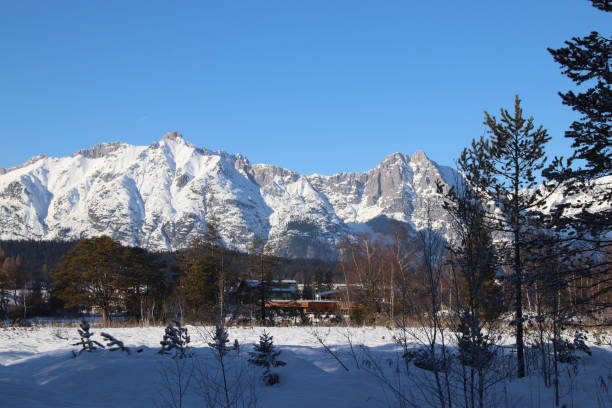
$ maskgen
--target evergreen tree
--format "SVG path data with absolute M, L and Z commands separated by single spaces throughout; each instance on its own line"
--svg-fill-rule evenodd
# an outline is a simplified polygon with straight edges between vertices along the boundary
M 309 273 L 307 278 L 304 283 L 304 286 L 302 292 L 302 298 L 305 299 L 314 299 L 315 297 L 315 286 L 313 283 L 313 273 Z
M 501 287 L 495 282 L 498 262 L 491 236 L 493 230 L 491 222 L 488 218 L 485 204 L 487 200 L 485 192 L 470 187 L 458 179 L 453 188 L 446 192 L 443 207 L 450 216 L 455 239 L 447 244 L 451 254 L 449 261 L 454 300 L 451 304 L 453 330 L 457 333 L 459 361 L 462 365 L 461 375 L 463 380 L 466 401 L 479 401 L 479 406 L 485 406 L 486 392 L 491 382 L 488 370 L 494 362 L 493 333 L 502 304 Z M 464 174 L 475 172 L 471 177 L 477 179 L 480 174 L 464 153 L 458 161 L 458 172 Z M 438 182 L 439 193 L 444 193 L 442 184 Z
M 215 325 L 215 332 L 212 339 L 212 342 L 208 343 L 209 347 L 215 350 L 219 356 L 224 356 L 230 351 L 234 349 L 226 344 L 229 342 L 228 333 L 223 325 Z
M 574 201 L 558 207 L 558 215 L 577 232 L 587 231 L 594 235 L 608 231 L 612 214 L 610 206 L 595 209 L 598 205 L 612 202 L 612 189 L 609 182 L 599 186 L 592 184 L 595 179 L 612 175 L 612 139 L 610 135 L 612 119 L 612 103 L 610 59 L 612 52 L 612 39 L 592 31 L 587 37 L 575 37 L 565 42 L 566 46 L 558 49 L 548 49 L 554 59 L 562 68 L 562 73 L 572 80 L 578 86 L 589 83 L 593 86 L 580 92 L 569 91 L 565 93 L 559 93 L 563 103 L 581 115 L 580 119 L 572 123 L 569 130 L 565 132 L 565 137 L 572 139 L 573 154 L 565 165 L 557 158 L 548 173 L 549 177 L 565 183 L 565 195 L 574 195 L 583 191 L 590 199 L 579 202 Z M 610 3 L 606 1 L 593 1 L 594 6 L 607 12 L 611 11 Z M 567 212 L 570 207 L 578 211 Z
M 190 314 L 210 321 L 214 319 L 220 303 L 223 296 L 219 293 L 221 269 L 220 265 L 221 261 L 220 256 L 221 252 L 220 237 L 214 223 L 209 223 L 206 232 L 202 238 L 194 239 L 188 249 L 177 256 L 180 270 L 184 274 L 180 277 L 179 292 Z
M 72 344 L 82 346 L 81 350 L 77 353 L 72 353 L 75 357 L 79 355 L 84 351 L 89 352 L 95 351 L 98 347 L 103 348 L 105 347 L 102 344 L 96 341 L 91 339 L 94 333 L 90 331 L 90 326 L 88 322 L 83 319 L 80 323 L 78 331 L 79 335 L 81 339 L 78 343 Z
M 98 307 L 102 313 L 102 318 L 106 321 L 112 312 L 119 307 L 117 292 L 120 288 L 121 273 L 125 268 L 122 246 L 108 237 L 104 236 L 81 240 L 63 257 L 62 261 L 52 273 L 54 289 L 54 295 L 66 302 L 67 307 Z
M 164 275 L 164 270 L 165 264 L 159 260 L 159 257 L 152 254 L 141 248 L 135 247 L 128 247 L 123 249 L 122 260 L 124 267 L 121 271 L 118 282 L 124 293 L 124 297 L 123 302 L 128 315 L 137 317 L 141 321 L 152 318 L 153 310 L 160 310 L 163 302 L 163 298 L 168 295 L 170 285 Z
M 564 195 L 570 198 L 551 209 L 549 224 L 558 234 L 552 238 L 555 242 L 561 241 L 563 262 L 567 267 L 565 281 L 578 287 L 578 291 L 583 292 L 585 282 L 589 282 L 590 297 L 582 299 L 583 309 L 593 312 L 612 306 L 605 298 L 612 290 L 612 286 L 609 282 L 609 270 L 612 265 L 609 248 L 612 243 L 609 234 L 612 216 L 612 184 L 603 178 L 612 176 L 612 140 L 610 133 L 612 118 L 612 103 L 610 59 L 612 52 L 612 39 L 594 31 L 584 37 L 575 37 L 565 43 L 565 47 L 548 50 L 562 69 L 562 73 L 572 80 L 582 90 L 559 93 L 563 103 L 580 114 L 580 118 L 572 123 L 564 135 L 572 140 L 573 154 L 566 162 L 557 157 L 545 173 L 548 178 L 562 184 Z M 605 12 L 612 11 L 609 0 L 592 0 L 592 5 Z M 580 277 L 580 285 L 575 285 Z
M 47 306 L 44 299 L 42 289 L 42 283 L 39 281 L 31 281 L 26 300 L 27 301 L 23 303 L 28 305 L 23 314 L 27 313 L 27 315 L 23 317 L 38 316 L 42 316 L 46 314 L 47 310 Z M 25 292 L 23 296 L 26 296 Z
M 494 355 L 492 337 L 490 334 L 483 334 L 482 325 L 472 320 L 476 317 L 468 312 L 465 312 L 461 317 L 459 326 L 457 331 L 460 335 L 458 342 L 459 358 L 462 365 L 477 368 L 490 368 L 493 361 Z M 479 385 L 484 383 L 481 377 Z M 483 373 L 478 373 L 482 376 Z
M 609 0 L 590 0 L 593 6 L 603 11 L 612 11 L 612 2 Z
M 9 280 L 9 275 L 4 267 L 4 261 L 8 258 L 5 252 L 0 248 L 0 313 L 3 318 L 7 318 L 9 311 L 9 287 L 10 289 Z
M 217 291 L 215 307 L 215 320 L 220 324 L 224 324 L 225 312 L 226 291 L 230 284 L 225 263 L 225 250 L 222 238 L 218 229 L 218 220 L 214 217 L 208 222 L 206 232 L 204 233 L 203 240 L 210 252 L 209 256 L 212 263 L 214 272 L 216 276 L 216 287 Z
M 333 280 L 332 273 L 330 270 L 326 270 L 323 276 L 322 286 L 322 290 L 325 291 L 330 291 L 334 289 L 334 284 Z
M 314 289 L 316 293 L 328 291 L 333 289 L 333 281 L 330 269 L 325 271 L 318 267 L 311 273 L 314 277 Z
M 254 345 L 254 351 L 248 354 L 252 357 L 247 360 L 250 363 L 264 368 L 262 380 L 266 386 L 271 386 L 279 382 L 279 378 L 278 374 L 272 372 L 269 368 L 274 367 L 285 366 L 286 363 L 277 359 L 281 352 L 280 350 L 276 350 L 273 341 L 273 337 L 264 331 L 260 336 L 259 345 Z
M 535 128 L 533 117 L 524 119 L 519 97 L 516 95 L 513 113 L 501 108 L 499 119 L 485 112 L 485 122 L 489 139 L 482 138 L 472 143 L 471 147 L 465 150 L 462 155 L 463 160 L 469 164 L 465 176 L 468 185 L 486 198 L 485 202 L 494 203 L 487 208 L 486 217 L 501 239 L 498 251 L 511 273 L 508 278 L 514 289 L 514 302 L 518 369 L 518 377 L 525 377 L 523 318 L 523 258 L 526 247 L 530 245 L 526 240 L 528 231 L 534 220 L 534 213 L 541 209 L 546 197 L 538 185 L 537 173 L 544 167 L 546 161 L 544 147 L 550 138 L 546 130 L 542 127 Z
M 173 358 L 177 358 L 182 359 L 182 358 L 191 357 L 191 355 L 188 351 L 190 341 L 190 337 L 188 333 L 188 329 L 186 327 L 182 327 L 180 321 L 175 321 L 176 326 L 168 325 L 165 330 L 164 336 L 160 344 L 162 347 L 158 353 L 161 354 L 170 354 L 171 351 L 174 350 Z
M 219 324 L 215 326 L 215 332 L 210 343 L 207 343 L 214 351 L 220 366 L 223 382 L 223 387 L 225 398 L 226 406 L 230 406 L 230 388 L 228 384 L 225 363 L 225 357 L 229 351 L 233 350 L 233 348 L 226 345 L 229 341 L 227 329 L 222 325 Z
M 107 333 L 102 332 L 101 335 L 107 343 L 106 348 L 107 346 L 109 351 L 122 351 L 126 352 L 129 356 L 131 354 L 131 350 L 127 347 L 125 346 L 123 342 L 117 339 L 113 336 Z
M 257 239 L 249 246 L 249 264 L 248 266 L 252 276 L 259 280 L 259 283 L 257 287 L 259 300 L 261 324 L 266 325 L 268 321 L 266 315 L 266 303 L 270 295 L 270 288 L 272 284 L 272 268 L 276 265 L 277 260 L 266 252 L 265 242 L 261 239 Z
M 452 229 L 456 238 L 448 244 L 452 256 L 450 262 L 456 282 L 456 301 L 454 307 L 460 314 L 472 316 L 473 321 L 480 325 L 483 321 L 489 321 L 494 319 L 502 312 L 502 301 L 501 286 L 496 283 L 497 270 L 499 265 L 492 238 L 493 225 L 488 218 L 484 204 L 487 197 L 459 181 L 448 191 L 444 192 L 442 184 L 438 184 L 438 192 L 444 195 L 443 207 L 450 216 Z M 470 171 L 472 163 L 468 163 L 464 154 L 459 160 L 458 172 L 464 174 Z

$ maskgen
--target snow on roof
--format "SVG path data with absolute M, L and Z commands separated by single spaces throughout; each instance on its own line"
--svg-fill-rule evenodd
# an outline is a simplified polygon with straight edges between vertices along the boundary
M 270 282 L 273 284 L 296 285 L 298 283 L 294 280 L 272 280 L 268 282 Z M 261 281 L 260 280 L 252 279 L 246 279 L 248 280 L 244 280 L 245 284 L 249 286 L 250 287 L 255 287 L 260 285 Z M 295 290 L 295 287 L 290 289 Z
M 337 290 L 328 290 L 330 291 L 325 291 L 316 293 L 316 296 L 324 296 L 334 294 L 336 294 L 340 292 Z

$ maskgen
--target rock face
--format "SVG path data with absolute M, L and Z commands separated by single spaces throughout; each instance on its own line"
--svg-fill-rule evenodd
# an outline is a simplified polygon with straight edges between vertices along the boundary
M 429 160 L 422 151 L 409 156 L 398 152 L 388 156 L 376 167 L 364 173 L 342 173 L 330 176 L 315 175 L 307 176 L 271 165 L 251 164 L 245 157 L 197 147 L 186 141 L 177 131 L 148 146 L 134 146 L 122 143 L 105 143 L 64 158 L 37 156 L 22 165 L 0 171 L 0 239 L 73 239 L 107 234 L 124 244 L 156 250 L 180 249 L 205 230 L 208 221 L 216 219 L 226 246 L 244 250 L 256 239 L 263 239 L 275 254 L 289 257 L 334 258 L 336 245 L 343 236 L 361 231 L 386 233 L 392 220 L 406 224 L 413 229 L 425 228 L 428 209 L 435 212 L 433 228 L 446 236 L 448 223 L 436 207 L 436 180 L 452 185 L 457 177 L 455 171 Z

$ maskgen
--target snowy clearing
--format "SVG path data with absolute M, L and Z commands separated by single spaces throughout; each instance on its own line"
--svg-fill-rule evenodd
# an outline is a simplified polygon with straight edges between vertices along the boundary
M 132 355 L 102 350 L 73 357 L 71 353 L 79 348 L 71 345 L 79 340 L 76 328 L 56 327 L 6 328 L 0 330 L 0 407 L 163 407 L 176 380 L 176 368 L 183 364 L 184 373 L 193 373 L 182 407 L 203 407 L 211 396 L 211 390 L 201 386 L 203 378 L 214 379 L 218 368 L 211 349 L 207 345 L 210 328 L 188 326 L 194 358 L 179 360 L 157 353 L 164 327 L 92 329 L 95 340 L 102 341 L 99 333 L 106 332 L 122 341 L 132 349 Z M 396 364 L 403 364 L 401 348 L 394 343 L 391 330 L 384 328 L 266 328 L 274 337 L 274 343 L 282 353 L 279 358 L 288 364 L 273 370 L 280 375 L 280 384 L 268 388 L 258 380 L 262 369 L 245 363 L 263 328 L 233 328 L 229 330 L 230 345 L 236 338 L 240 344 L 240 354 L 231 351 L 227 357 L 228 381 L 243 406 L 276 407 L 382 407 L 400 406 L 394 394 L 380 377 L 388 378 L 419 406 L 427 406 L 427 382 L 432 372 L 410 366 L 408 376 L 399 376 Z M 583 355 L 576 365 L 563 365 L 561 402 L 568 407 L 585 408 L 608 406 L 612 371 L 612 350 L 608 347 L 591 346 L 592 356 Z M 553 391 L 534 375 L 520 380 L 510 378 L 495 384 L 493 392 L 497 407 L 553 407 Z M 317 341 L 314 334 L 315 329 L 350 371 L 345 370 Z M 357 358 L 351 356 L 347 333 L 353 341 Z M 258 403 L 246 405 L 246 400 Z

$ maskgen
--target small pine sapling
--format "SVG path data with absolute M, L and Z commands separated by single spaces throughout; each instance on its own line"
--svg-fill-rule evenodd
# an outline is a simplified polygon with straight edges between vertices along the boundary
M 179 321 L 175 321 L 176 326 L 168 325 L 165 330 L 165 333 L 161 342 L 160 343 L 162 347 L 158 353 L 161 354 L 171 354 L 170 352 L 174 349 L 174 354 L 173 358 L 182 358 L 191 357 L 191 354 L 187 352 L 189 347 L 190 339 L 187 328 L 186 327 L 182 327 Z
M 212 339 L 212 342 L 208 343 L 209 347 L 210 347 L 216 351 L 221 358 L 234 348 L 227 346 L 227 344 L 229 341 L 228 337 L 228 333 L 224 326 L 220 325 L 215 325 L 215 333 Z
M 107 342 L 106 347 L 108 347 L 108 350 L 113 351 L 123 351 L 130 355 L 131 351 L 128 347 L 124 346 L 124 342 L 120 341 L 111 335 L 103 332 L 102 331 L 101 335 L 105 340 Z
M 260 337 L 259 345 L 254 345 L 254 351 L 248 354 L 252 357 L 248 359 L 249 363 L 265 368 L 262 376 L 262 380 L 267 387 L 279 383 L 279 378 L 278 374 L 274 373 L 269 369 L 272 367 L 285 366 L 286 363 L 276 359 L 282 352 L 279 350 L 275 350 L 275 346 L 273 344 L 273 337 L 264 331 Z
M 215 333 L 212 339 L 212 342 L 207 344 L 215 351 L 220 366 L 223 379 L 223 390 L 224 390 L 226 406 L 230 407 L 230 392 L 227 380 L 226 370 L 224 358 L 227 353 L 233 349 L 232 347 L 228 347 L 227 344 L 229 342 L 227 329 L 222 325 L 215 325 Z
M 91 339 L 94 333 L 90 331 L 90 326 L 88 322 L 83 319 L 80 323 L 80 327 L 78 331 L 81 341 L 72 345 L 80 345 L 82 346 L 81 350 L 77 353 L 73 352 L 74 357 L 78 356 L 84 351 L 91 352 L 95 350 L 99 347 L 104 348 L 102 344 L 96 341 Z
M 466 313 L 463 313 L 461 321 L 458 330 L 461 335 L 458 341 L 458 354 L 459 360 L 463 365 L 478 368 L 488 368 L 493 362 L 495 357 L 495 353 L 493 349 L 493 344 L 492 337 L 487 334 L 482 333 L 481 325 L 475 323 L 475 319 Z
M 237 352 L 235 353 L 240 354 L 240 345 L 237 339 L 234 340 L 233 349 Z

